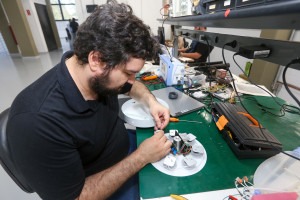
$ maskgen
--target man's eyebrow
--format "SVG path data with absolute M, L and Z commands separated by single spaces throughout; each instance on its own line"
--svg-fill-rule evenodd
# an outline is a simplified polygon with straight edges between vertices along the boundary
M 138 73 L 140 71 L 132 70 L 125 70 L 125 71 L 133 73 Z

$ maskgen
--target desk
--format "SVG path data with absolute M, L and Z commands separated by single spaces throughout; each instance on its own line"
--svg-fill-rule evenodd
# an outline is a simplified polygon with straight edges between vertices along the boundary
M 185 177 L 175 177 L 164 174 L 157 170 L 150 164 L 140 171 L 139 175 L 140 187 L 140 194 L 143 199 L 160 197 L 164 196 L 168 196 L 172 193 L 179 194 L 186 194 L 233 188 L 235 178 L 246 176 L 252 181 L 256 168 L 266 159 L 246 159 L 238 160 L 218 131 L 209 113 L 202 109 L 199 114 L 195 112 L 180 117 L 180 119 L 201 121 L 203 124 L 181 122 L 171 123 L 166 127 L 165 132 L 169 132 L 170 129 L 177 129 L 181 133 L 185 132 L 194 134 L 199 142 L 204 146 L 207 154 L 207 160 L 206 164 L 202 170 L 194 175 Z M 298 115 L 286 113 L 284 117 L 276 117 L 266 113 L 259 108 L 254 100 L 245 94 L 243 102 L 247 109 L 255 117 L 283 144 L 283 150 L 285 151 L 294 149 L 300 145 L 300 120 Z M 145 129 L 137 128 L 137 139 L 138 145 L 147 138 L 153 136 L 153 128 Z

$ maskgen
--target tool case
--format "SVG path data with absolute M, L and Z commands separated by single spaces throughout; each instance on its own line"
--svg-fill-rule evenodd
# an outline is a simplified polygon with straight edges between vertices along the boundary
M 265 158 L 270 157 L 278 153 L 282 150 L 282 144 L 265 128 L 261 125 L 248 113 L 240 106 L 228 103 L 222 102 L 214 102 L 212 105 L 212 116 L 217 126 L 223 137 L 230 147 L 231 149 L 239 159 L 250 158 Z

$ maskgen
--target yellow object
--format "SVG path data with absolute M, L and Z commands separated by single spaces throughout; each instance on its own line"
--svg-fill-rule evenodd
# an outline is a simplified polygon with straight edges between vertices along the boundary
M 181 122 L 179 121 L 184 122 L 198 123 L 203 123 L 198 121 L 182 120 L 178 119 L 179 118 L 170 117 L 170 122 Z
M 172 194 L 170 195 L 173 199 L 178 200 L 188 200 L 188 199 L 179 195 Z

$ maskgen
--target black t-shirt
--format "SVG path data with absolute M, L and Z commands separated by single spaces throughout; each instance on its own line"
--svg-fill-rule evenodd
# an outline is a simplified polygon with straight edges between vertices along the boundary
M 212 46 L 208 46 L 208 45 L 198 41 L 194 40 L 193 40 L 190 46 L 191 47 L 184 52 L 188 53 L 192 53 L 197 52 L 201 54 L 201 57 L 200 58 L 195 60 L 195 62 L 206 62 L 208 56 L 214 47 Z
M 65 200 L 74 199 L 79 196 L 83 187 L 86 177 L 96 173 L 113 165 L 122 159 L 128 154 L 129 142 L 127 133 L 123 123 L 118 116 L 119 109 L 117 96 L 107 98 L 101 101 L 85 101 L 68 71 L 64 61 L 74 53 L 68 51 L 62 58 L 61 62 L 24 90 L 18 95 L 11 106 L 9 119 L 7 127 L 9 149 L 12 153 L 12 157 L 21 173 L 42 199 L 57 200 Z

